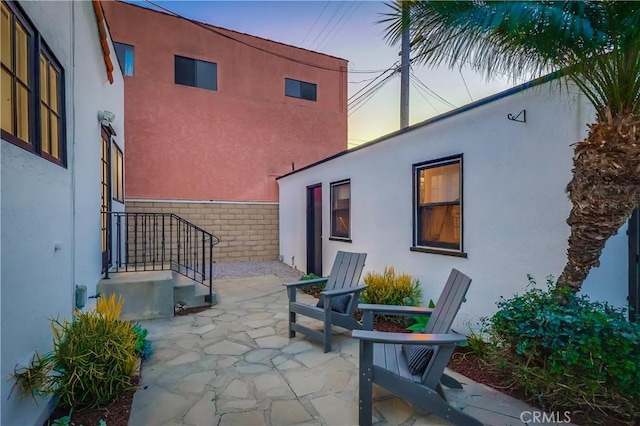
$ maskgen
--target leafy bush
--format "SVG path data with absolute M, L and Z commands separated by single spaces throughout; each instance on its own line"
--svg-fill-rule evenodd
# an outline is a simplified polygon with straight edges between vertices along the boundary
M 414 323 L 406 328 L 406 330 L 411 331 L 416 331 L 420 332 L 424 330 L 429 320 L 430 316 L 417 316 L 413 318 Z M 428 306 L 431 309 L 435 308 L 435 304 L 434 304 L 433 300 L 430 300 Z
M 136 336 L 135 350 L 136 354 L 144 360 L 148 360 L 152 354 L 153 350 L 150 342 L 146 338 L 148 334 L 148 330 L 143 328 L 139 325 L 136 324 L 133 329 Z
M 490 319 L 486 321 L 494 353 L 494 358 L 513 375 L 514 383 L 520 385 L 546 409 L 551 410 L 559 409 L 575 411 L 590 410 L 633 421 L 640 421 L 640 325 L 627 322 L 624 310 L 615 308 L 603 303 L 591 302 L 587 296 L 578 296 L 567 291 L 564 295 L 567 301 L 564 305 L 554 287 L 553 278 L 547 277 L 547 290 L 531 288 L 523 294 L 508 300 L 503 299 L 498 302 L 499 311 Z M 529 275 L 530 286 L 535 286 L 535 280 Z
M 314 296 L 318 293 L 322 292 L 326 287 L 326 282 L 321 284 L 315 284 L 306 286 L 298 287 L 301 291 L 307 294 L 314 295 Z M 312 280 L 314 279 L 323 278 L 315 274 L 312 273 L 304 275 L 300 278 L 300 281 Z
M 394 267 L 385 267 L 383 274 L 368 272 L 365 276 L 363 280 L 367 287 L 360 295 L 360 299 L 361 303 L 391 305 L 412 306 L 416 306 L 420 304 L 422 295 L 422 291 L 418 280 L 413 278 L 409 274 L 403 273 L 396 275 Z
M 363 280 L 367 287 L 360 295 L 360 303 L 391 305 L 410 306 L 418 306 L 421 302 L 422 292 L 419 281 L 408 274 L 404 273 L 397 275 L 393 267 L 385 267 L 383 274 L 369 272 L 365 275 Z M 376 318 L 396 323 L 403 327 L 407 327 L 411 324 L 412 320 L 401 316 L 375 315 Z
M 36 354 L 29 368 L 14 372 L 14 376 L 25 394 L 40 395 L 54 394 L 62 404 L 73 407 L 79 405 L 98 406 L 109 402 L 124 391 L 133 388 L 133 377 L 137 363 L 136 346 L 136 335 L 133 325 L 128 321 L 119 319 L 123 300 L 116 302 L 114 294 L 109 299 L 99 298 L 95 312 L 77 312 L 72 322 L 51 319 L 51 326 L 54 336 L 54 350 L 42 356 Z

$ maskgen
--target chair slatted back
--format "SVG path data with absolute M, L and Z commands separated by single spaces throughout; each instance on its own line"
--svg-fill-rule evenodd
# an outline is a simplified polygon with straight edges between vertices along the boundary
M 326 288 L 328 290 L 335 290 L 357 286 L 363 269 L 366 257 L 366 253 L 355 253 L 338 251 L 330 274 L 327 281 Z
M 461 305 L 464 301 L 472 279 L 456 269 L 452 269 L 446 284 L 425 327 L 424 332 L 429 334 L 448 333 L 452 325 L 454 319 Z

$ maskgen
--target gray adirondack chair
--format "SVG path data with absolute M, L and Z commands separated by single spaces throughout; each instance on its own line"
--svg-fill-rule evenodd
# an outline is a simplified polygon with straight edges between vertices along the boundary
M 352 330 L 361 328 L 360 324 L 354 319 L 354 312 L 357 305 L 360 292 L 367 287 L 358 284 L 364 265 L 366 254 L 338 251 L 329 277 L 283 284 L 287 287 L 289 302 L 289 338 L 294 337 L 296 332 L 300 332 L 310 338 L 323 343 L 325 353 L 331 351 L 331 326 L 335 325 Z M 325 289 L 320 296 L 324 303 L 323 308 L 296 301 L 296 289 L 303 286 L 326 283 Z M 297 314 L 323 321 L 324 325 L 322 332 L 310 329 L 296 322 Z M 337 298 L 350 295 L 350 297 L 343 309 L 332 309 L 333 302 L 346 300 Z
M 359 425 L 372 425 L 372 384 L 376 383 L 417 406 L 457 425 L 483 425 L 479 421 L 449 404 L 446 399 L 441 387 L 441 383 L 449 387 L 461 388 L 460 383 L 443 373 L 457 344 L 466 340 L 464 336 L 449 334 L 453 320 L 465 298 L 471 279 L 454 268 L 434 308 L 373 305 L 361 304 L 357 307 L 363 311 L 363 326 L 366 330 L 353 330 L 351 336 L 360 340 Z M 425 327 L 424 333 L 390 333 L 371 331 L 374 313 L 378 314 L 407 316 L 430 315 L 430 319 Z M 410 370 L 402 345 L 430 345 L 433 349 L 433 353 L 423 373 L 414 374 Z

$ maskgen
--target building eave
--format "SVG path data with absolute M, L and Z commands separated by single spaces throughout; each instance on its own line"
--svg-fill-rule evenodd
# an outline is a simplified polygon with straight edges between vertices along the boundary
M 389 133 L 378 138 L 360 145 L 354 148 L 342 151 L 301 168 L 287 173 L 276 178 L 278 180 L 292 175 L 314 167 L 332 160 L 386 141 L 395 137 L 435 123 L 451 117 L 510 96 L 536 86 L 555 80 L 561 76 L 561 72 L 554 72 L 514 87 L 460 107 L 399 130 Z
M 109 37 L 109 32 L 106 26 L 106 22 L 102 5 L 100 0 L 92 0 L 92 3 L 96 19 L 97 26 L 99 31 L 99 38 L 107 73 L 107 78 L 112 85 L 114 81 L 113 74 L 114 66 L 110 58 Z

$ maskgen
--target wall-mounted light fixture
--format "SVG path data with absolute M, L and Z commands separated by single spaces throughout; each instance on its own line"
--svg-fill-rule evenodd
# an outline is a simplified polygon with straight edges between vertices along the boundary
M 114 122 L 116 117 L 114 113 L 113 113 L 109 111 L 105 110 L 103 111 L 99 111 L 98 116 L 99 121 L 102 125 L 107 126 Z

